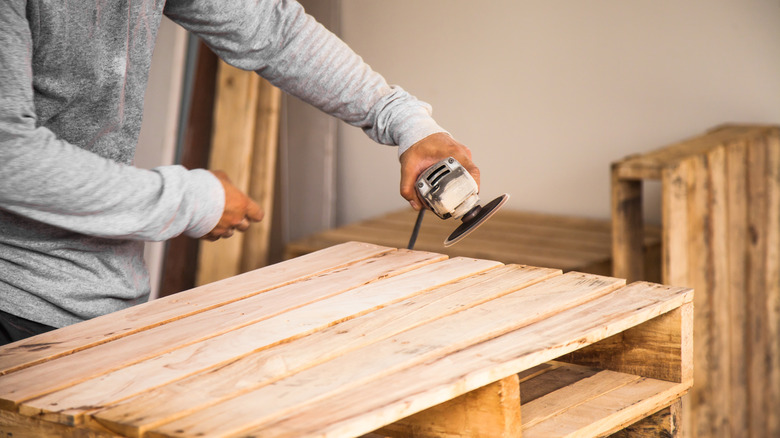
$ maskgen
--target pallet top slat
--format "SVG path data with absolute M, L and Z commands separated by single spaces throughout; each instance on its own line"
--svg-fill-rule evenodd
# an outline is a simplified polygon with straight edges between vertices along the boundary
M 382 254 L 351 265 L 352 269 L 339 269 L 328 271 L 300 282 L 288 283 L 283 286 L 183 318 L 178 319 L 108 342 L 64 356 L 55 361 L 44 362 L 0 377 L 0 407 L 12 400 L 25 400 L 40 396 L 52 390 L 72 385 L 97 375 L 127 366 L 145 359 L 164 354 L 181 345 L 185 345 L 204 340 L 317 300 L 349 290 L 383 277 L 388 278 L 441 259 L 437 254 L 399 250 Z M 165 308 L 167 303 L 157 303 L 157 308 Z
M 300 257 L 163 298 L 60 329 L 54 333 L 44 334 L 0 347 L 0 375 L 38 363 L 104 343 L 178 319 L 229 303 L 295 281 L 299 281 L 326 271 L 341 268 L 368 258 L 392 251 L 392 247 L 383 247 L 367 243 L 349 242 L 328 248 L 316 255 Z
M 647 179 L 660 180 L 662 170 L 675 165 L 685 158 L 706 153 L 715 148 L 731 143 L 749 141 L 773 134 L 777 135 L 779 127 L 767 125 L 723 125 L 704 134 L 645 153 L 630 156 L 613 163 L 613 168 L 620 179 Z
M 223 379 L 220 389 L 229 394 L 231 375 L 241 376 L 249 375 L 253 364 L 265 357 L 272 363 L 283 357 L 288 369 L 294 368 L 293 364 L 311 356 L 328 341 L 332 321 L 348 321 L 353 318 L 362 319 L 384 327 L 401 322 L 398 317 L 385 318 L 381 315 L 391 314 L 393 303 L 433 289 L 445 294 L 450 284 L 459 285 L 461 280 L 495 268 L 501 264 L 482 260 L 456 258 L 425 266 L 378 283 L 372 283 L 298 308 L 285 313 L 123 368 L 85 381 L 81 383 L 30 401 L 21 406 L 20 411 L 28 415 L 60 415 L 64 421 L 78 423 L 83 413 L 95 410 L 94 406 L 105 406 L 147 391 L 144 396 L 112 410 L 112 416 L 122 415 L 128 421 L 125 413 L 134 411 L 132 405 L 141 403 L 145 406 L 159 405 L 152 415 L 147 412 L 139 425 L 139 429 L 174 408 L 171 400 L 188 391 L 199 391 L 200 382 L 197 388 L 185 388 L 188 382 L 178 380 L 200 372 L 208 372 L 208 376 L 197 377 L 191 380 Z M 299 340 L 295 343 L 310 345 L 301 355 L 293 356 L 286 352 L 294 340 L 309 334 L 305 340 Z M 536 268 L 524 268 L 529 281 L 551 275 L 552 271 Z M 256 344 L 276 346 L 246 358 Z M 329 346 L 330 352 L 349 347 L 343 344 L 345 336 L 340 336 L 338 344 Z M 148 375 L 146 379 L 137 379 L 138 375 Z M 178 382 L 172 385 L 159 387 L 169 382 Z M 339 327 L 355 324 L 342 322 Z M 188 398 L 184 401 L 195 402 L 196 398 Z M 474 299 L 488 299 L 482 295 Z M 237 361 L 226 366 L 232 360 Z

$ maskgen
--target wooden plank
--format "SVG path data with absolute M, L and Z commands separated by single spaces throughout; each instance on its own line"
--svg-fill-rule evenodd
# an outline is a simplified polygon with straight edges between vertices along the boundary
M 636 283 L 617 291 L 539 322 L 472 346 L 449 355 L 377 380 L 354 391 L 348 391 L 320 400 L 314 400 L 267 424 L 258 424 L 256 429 L 243 431 L 245 435 L 260 434 L 265 437 L 298 437 L 316 435 L 322 437 L 343 437 L 360 435 L 401 418 L 522 370 L 527 369 L 619 332 L 671 310 L 692 299 L 691 290 Z M 684 392 L 685 384 L 680 384 L 680 390 Z
M 136 306 L 0 347 L 0 376 L 5 374 L 66 355 L 211 309 L 291 283 L 304 280 L 331 270 L 343 268 L 365 259 L 395 251 L 391 248 L 362 243 L 349 242 L 244 274 Z
M 211 372 L 210 377 L 224 375 L 218 368 L 264 348 L 259 346 L 275 346 L 327 328 L 335 321 L 346 321 L 396 302 L 499 266 L 498 262 L 461 258 L 456 258 L 424 266 L 409 272 L 342 293 L 229 332 L 120 369 L 80 383 L 22 404 L 18 412 L 28 415 L 45 415 L 48 420 L 78 425 L 84 413 L 201 372 Z M 526 269 L 543 277 L 544 269 Z M 158 394 L 152 398 L 160 400 L 162 396 Z M 228 367 L 236 370 L 235 364 Z M 141 380 L 137 376 L 147 376 Z
M 513 263 L 552 267 L 567 271 L 574 270 L 605 275 L 611 275 L 611 227 L 609 221 L 537 213 L 503 209 L 482 226 L 477 233 L 455 246 L 447 248 L 442 247 L 443 240 L 452 232 L 454 225 L 431 215 L 426 215 L 415 248 L 445 253 L 451 256 L 466 256 L 499 260 L 505 263 Z M 417 214 L 412 209 L 403 209 L 380 216 L 316 234 L 288 244 L 286 248 L 287 256 L 299 255 L 346 240 L 361 240 L 393 247 L 405 247 Z M 646 226 L 644 244 L 647 252 L 660 251 L 660 227 Z M 657 261 L 646 274 L 653 272 L 655 281 L 660 280 Z
M 42 419 L 33 418 L 0 409 L 0 437 L 7 438 L 33 438 L 46 437 L 69 438 L 102 438 L 117 437 L 113 433 L 106 431 L 76 428 L 41 420 Z
M 514 266 L 507 266 L 491 270 L 464 280 L 460 280 L 369 313 L 340 323 L 292 342 L 278 344 L 212 372 L 154 390 L 97 414 L 97 419 L 115 430 L 131 435 L 142 433 L 146 430 L 236 395 L 252 390 L 310 367 L 439 318 L 487 301 L 515 289 L 537 283 L 560 273 L 549 269 Z M 402 286 L 385 280 L 375 286 L 381 289 L 393 290 Z M 435 307 L 440 310 L 432 314 L 428 309 Z
M 559 359 L 562 361 L 627 373 L 674 382 L 691 382 L 693 378 L 693 305 L 686 303 L 676 309 L 637 326 L 576 351 Z
M 768 342 L 767 343 L 769 368 L 768 385 L 768 406 L 780 406 L 780 128 L 775 128 L 767 138 L 767 157 L 766 161 L 767 175 L 766 197 L 767 201 L 767 227 L 766 280 L 765 284 L 767 297 Z M 776 410 L 769 412 L 767 416 L 768 424 L 768 436 L 780 436 L 780 412 Z
M 521 402 L 527 399 L 522 387 L 526 382 L 548 372 L 553 371 L 560 367 L 562 364 L 556 361 L 550 361 L 552 362 L 543 363 L 520 372 L 517 374 L 521 388 Z
M 468 346 L 535 322 L 608 293 L 623 284 L 623 280 L 580 274 L 564 274 L 494 299 L 490 301 L 417 327 L 303 371 L 265 386 L 261 390 L 242 395 L 156 429 L 156 433 L 176 436 L 202 434 L 209 436 L 235 433 L 288 412 L 296 411 L 300 405 L 365 385 L 369 382 L 414 365 L 436 359 Z M 375 357 L 383 357 L 380 364 Z
M 662 181 L 662 216 L 663 226 L 662 245 L 663 249 L 662 260 L 662 283 L 679 286 L 688 286 L 692 284 L 689 278 L 688 245 L 687 247 L 689 229 L 688 222 L 688 204 L 689 192 L 692 188 L 692 172 L 690 160 L 663 169 Z
M 609 438 L 655 438 L 659 437 L 676 438 L 685 436 L 682 427 L 682 402 L 679 400 L 674 402 L 668 407 L 661 410 L 609 436 Z
M 249 187 L 258 105 L 259 86 L 260 78 L 255 72 L 242 70 L 220 61 L 218 68 L 216 99 L 214 111 L 214 126 L 209 164 L 210 169 L 224 171 L 239 190 L 246 193 Z M 241 252 L 243 244 L 243 233 L 237 233 L 231 238 L 213 242 L 201 241 L 196 279 L 196 285 L 202 285 L 241 274 Z
M 465 437 L 485 437 L 508 438 L 520 436 L 521 431 L 520 394 L 518 376 L 515 374 L 473 391 L 382 428 L 377 432 L 392 437 L 403 438 L 412 436 L 422 438 Z
M 551 242 L 555 242 L 554 248 L 560 251 L 567 250 L 591 256 L 595 253 L 609 254 L 611 243 L 610 232 L 595 233 L 591 232 L 562 231 L 556 228 L 548 228 L 536 226 L 524 226 L 520 224 L 504 225 L 493 223 L 492 219 L 479 227 L 479 233 L 474 235 L 472 240 L 481 242 L 488 241 L 500 244 L 522 247 L 549 247 Z M 343 241 L 361 239 L 382 238 L 382 237 L 408 241 L 410 233 L 410 224 L 404 224 L 379 220 L 367 220 L 335 229 L 323 231 L 317 235 L 322 238 L 334 241 Z M 420 238 L 425 237 L 422 241 L 428 244 L 441 246 L 442 242 L 454 229 L 455 222 L 444 227 L 426 227 L 425 218 L 420 233 Z M 506 235 L 514 236 L 511 241 L 507 241 Z M 435 220 L 442 221 L 433 215 Z
M 89 378 L 115 370 L 193 343 L 220 335 L 234 329 L 260 321 L 289 310 L 341 293 L 382 278 L 388 278 L 443 259 L 442 255 L 415 251 L 398 250 L 352 265 L 351 269 L 327 272 L 304 282 L 294 283 L 217 308 L 166 324 L 62 357 L 55 361 L 47 362 L 0 377 L 0 407 L 11 410 L 20 402 L 72 385 Z
M 642 182 L 638 180 L 625 180 L 619 178 L 617 166 L 612 168 L 612 228 L 613 248 L 612 252 L 613 268 L 613 275 L 625 279 L 630 282 L 644 279 L 644 271 L 642 197 Z
M 690 285 L 700 292 L 695 294 L 694 303 L 696 314 L 694 321 L 694 337 L 696 341 L 694 364 L 694 373 L 696 381 L 690 395 L 692 407 L 691 426 L 695 436 L 709 436 L 714 425 L 717 406 L 711 403 L 714 389 L 709 372 L 710 359 L 714 354 L 724 354 L 715 350 L 713 346 L 712 315 L 714 306 L 711 287 L 711 254 L 708 240 L 711 234 L 708 229 L 711 213 L 709 209 L 709 199 L 711 192 L 707 163 L 704 155 L 690 157 L 691 169 L 691 182 L 688 199 L 688 226 L 690 231 L 688 238 L 688 266 Z
M 672 144 L 643 154 L 631 156 L 619 161 L 619 177 L 629 179 L 660 179 L 663 169 L 694 156 L 705 154 L 711 149 L 735 141 L 749 137 L 754 138 L 760 137 L 771 130 L 772 126 L 729 126 Z
M 731 367 L 731 374 L 729 384 L 731 389 L 730 426 L 730 436 L 737 437 L 749 430 L 748 419 L 748 396 L 747 379 L 749 354 L 747 310 L 749 303 L 745 300 L 746 274 L 747 228 L 747 143 L 742 141 L 727 145 L 728 213 L 728 241 L 729 251 L 728 260 L 730 321 L 726 327 L 732 335 L 729 352 Z
M 609 257 L 609 250 L 605 248 L 599 257 L 599 252 L 577 250 L 576 248 L 562 248 L 551 245 L 525 245 L 521 239 L 506 239 L 515 234 L 500 233 L 488 240 L 489 244 L 484 240 L 474 235 L 472 239 L 464 239 L 455 246 L 446 248 L 442 247 L 444 239 L 449 233 L 442 237 L 420 234 L 415 249 L 430 248 L 438 252 L 450 255 L 457 254 L 478 258 L 498 259 L 506 263 L 521 256 L 528 260 L 547 262 L 557 265 L 566 264 L 572 266 L 578 266 L 594 259 L 601 260 Z M 318 237 L 331 241 L 357 240 L 362 241 L 369 241 L 376 244 L 390 246 L 404 239 L 407 244 L 409 235 L 398 236 L 387 233 L 381 229 L 369 226 L 354 226 L 347 229 L 327 230 L 320 233 Z M 481 228 L 475 233 L 488 231 Z M 529 261 L 522 264 L 534 264 Z
M 591 376 L 584 378 L 558 389 L 553 388 L 543 396 L 522 406 L 522 410 L 524 417 L 523 430 L 530 429 L 539 424 L 562 414 L 569 410 L 593 400 L 630 383 L 637 381 L 641 377 L 629 374 L 610 371 L 600 371 Z
M 639 378 L 615 389 L 599 397 L 594 398 L 585 403 L 576 405 L 543 422 L 523 430 L 523 437 L 527 438 L 578 437 L 591 437 L 612 433 L 646 416 L 646 412 L 653 412 L 667 406 L 680 397 L 679 384 L 646 378 Z
M 748 394 L 749 432 L 752 437 L 767 437 L 767 412 L 771 412 L 776 408 L 768 405 L 767 388 L 767 378 L 770 374 L 767 357 L 768 332 L 767 311 L 767 294 L 765 283 L 768 273 L 766 269 L 767 235 L 767 195 L 766 191 L 767 169 L 767 151 L 764 142 L 750 142 L 748 149 L 747 187 L 748 191 L 748 243 L 746 266 L 747 281 L 744 298 L 748 304 L 748 337 L 749 343 Z
M 258 107 L 251 162 L 250 175 L 247 193 L 249 197 L 257 201 L 265 214 L 264 219 L 259 223 L 253 224 L 243 235 L 243 245 L 241 251 L 240 272 L 247 272 L 267 265 L 269 258 L 269 248 L 271 233 L 275 173 L 277 158 L 280 110 L 281 104 L 281 91 L 266 80 L 261 78 L 258 82 Z
M 730 294 L 728 233 L 728 191 L 726 177 L 726 147 L 717 147 L 706 154 L 706 174 L 696 178 L 706 179 L 708 183 L 707 197 L 699 214 L 705 218 L 705 226 L 703 230 L 706 234 L 701 254 L 706 255 L 702 272 L 704 283 L 697 282 L 696 287 L 701 293 L 696 296 L 707 296 L 708 305 L 711 321 L 707 321 L 709 334 L 709 347 L 706 364 L 710 389 L 707 403 L 713 407 L 710 425 L 712 436 L 726 436 L 730 431 L 730 421 L 732 413 L 732 396 L 730 382 L 731 373 L 730 360 L 731 332 L 720 327 L 729 327 L 730 319 Z M 706 289 L 697 285 L 705 284 Z
M 521 264 L 535 266 L 545 266 L 566 271 L 577 270 L 585 265 L 593 263 L 593 261 L 565 255 L 544 254 L 544 251 L 519 251 L 513 247 L 496 248 L 490 243 L 484 243 L 458 247 L 456 246 L 467 243 L 467 239 L 447 248 L 436 249 L 436 245 L 440 245 L 444 240 L 428 245 L 425 239 L 418 238 L 418 243 L 414 248 L 421 250 L 430 250 L 450 256 L 463 256 L 496 260 L 511 264 Z M 391 244 L 393 239 L 387 238 L 369 239 L 375 243 Z
M 531 402 L 551 392 L 565 387 L 582 380 L 593 376 L 601 370 L 596 368 L 576 365 L 557 361 L 552 362 L 558 366 L 555 368 L 547 369 L 546 372 L 540 373 L 536 376 L 525 381 L 520 384 L 521 397 L 521 401 L 523 405 Z

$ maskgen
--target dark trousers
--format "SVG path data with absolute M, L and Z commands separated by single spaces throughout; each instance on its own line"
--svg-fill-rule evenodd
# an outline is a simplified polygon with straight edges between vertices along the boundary
M 55 329 L 56 328 L 32 321 L 24 319 L 0 310 L 0 345 L 4 345 Z

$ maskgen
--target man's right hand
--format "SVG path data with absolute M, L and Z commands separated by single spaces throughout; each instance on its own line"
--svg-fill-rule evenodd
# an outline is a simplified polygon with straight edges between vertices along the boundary
M 225 194 L 225 206 L 221 217 L 217 225 L 207 234 L 201 238 L 212 241 L 232 236 L 235 230 L 242 231 L 246 231 L 252 222 L 258 222 L 263 219 L 264 213 L 260 206 L 232 184 L 226 174 L 221 171 L 211 171 L 219 179 L 223 186 Z

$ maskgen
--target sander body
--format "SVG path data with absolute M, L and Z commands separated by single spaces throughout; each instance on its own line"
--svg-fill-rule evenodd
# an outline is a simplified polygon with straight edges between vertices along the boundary
M 478 185 L 470 174 L 456 159 L 449 157 L 431 166 L 420 175 L 416 183 L 416 188 L 420 197 L 437 216 L 442 219 L 460 219 L 461 223 L 455 230 L 444 242 L 444 246 L 453 245 L 471 233 L 495 213 L 508 199 L 510 195 L 504 194 L 491 201 L 483 207 L 479 204 Z

